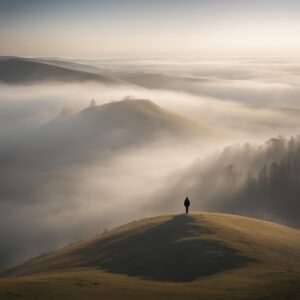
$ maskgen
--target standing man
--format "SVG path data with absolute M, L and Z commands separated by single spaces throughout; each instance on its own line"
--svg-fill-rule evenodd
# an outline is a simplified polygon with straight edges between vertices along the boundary
M 190 201 L 188 197 L 186 197 L 184 203 L 184 205 L 186 209 L 186 213 L 187 215 L 189 211 Z

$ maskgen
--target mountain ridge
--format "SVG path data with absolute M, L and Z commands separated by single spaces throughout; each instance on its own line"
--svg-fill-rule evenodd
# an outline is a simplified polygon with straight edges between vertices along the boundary
M 86 67 L 78 65 L 78 68 L 72 67 L 68 67 L 68 63 L 61 62 L 63 63 L 60 65 L 46 60 L 28 59 L 16 57 L 2 57 L 0 60 L 0 81 L 13 84 L 24 83 L 53 82 L 86 82 L 91 81 L 109 84 L 130 84 L 123 80 L 99 73 L 88 71 L 88 67 Z M 75 65 L 75 63 L 69 63 Z

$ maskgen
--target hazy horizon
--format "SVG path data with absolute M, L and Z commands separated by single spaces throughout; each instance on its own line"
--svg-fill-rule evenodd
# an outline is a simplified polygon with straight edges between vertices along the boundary
M 87 58 L 103 57 L 166 56 L 174 55 L 183 57 L 192 55 L 201 56 L 259 56 L 298 56 L 300 48 L 300 40 L 299 36 L 300 26 L 299 16 L 300 2 L 292 0 L 282 1 L 259 0 L 251 1 L 229 0 L 224 1 L 214 0 L 203 0 L 199 1 L 189 0 L 183 2 L 175 0 L 151 1 L 124 0 L 102 1 L 89 0 L 84 2 L 76 0 L 50 1 L 40 1 L 0 0 L 0 36 L 2 42 L 0 46 L 0 55 Z

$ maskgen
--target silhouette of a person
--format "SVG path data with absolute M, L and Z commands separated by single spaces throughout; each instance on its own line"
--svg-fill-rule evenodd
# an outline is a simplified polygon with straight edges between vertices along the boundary
M 186 213 L 187 215 L 189 211 L 190 201 L 188 197 L 186 197 L 184 203 L 184 205 L 186 209 Z

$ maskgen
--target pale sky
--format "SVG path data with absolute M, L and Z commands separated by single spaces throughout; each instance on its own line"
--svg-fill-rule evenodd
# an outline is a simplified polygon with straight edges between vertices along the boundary
M 0 55 L 36 56 L 82 58 L 100 58 L 106 56 L 149 56 L 184 55 L 207 56 L 211 55 L 222 56 L 297 56 L 300 50 L 300 1 L 294 0 L 152 0 L 60 0 L 0 0 Z

